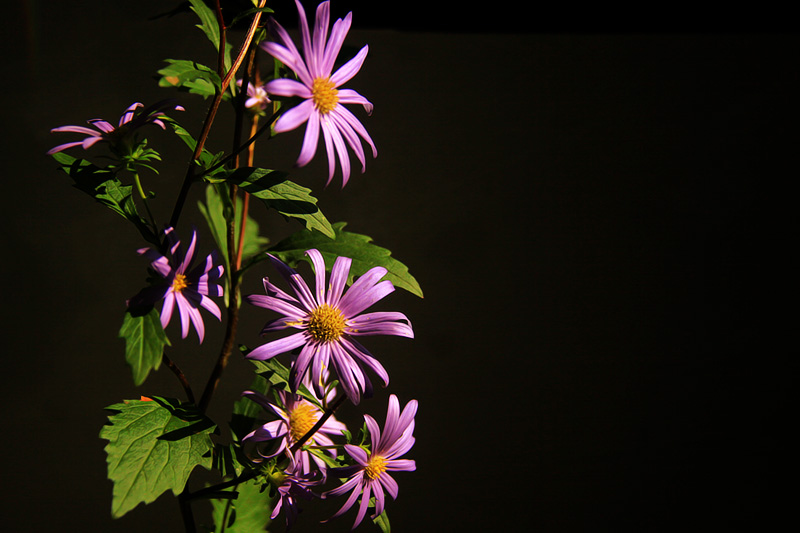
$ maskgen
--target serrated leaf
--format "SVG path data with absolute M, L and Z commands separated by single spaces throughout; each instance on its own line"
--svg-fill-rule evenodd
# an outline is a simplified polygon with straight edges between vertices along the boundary
M 221 79 L 215 71 L 208 67 L 193 61 L 187 60 L 165 59 L 169 65 L 157 71 L 160 76 L 158 83 L 160 87 L 175 87 L 184 89 L 191 93 L 200 95 L 204 97 L 214 96 L 221 87 Z
M 265 531 L 270 521 L 271 509 L 271 498 L 268 490 L 261 491 L 262 483 L 257 480 L 250 480 L 235 486 L 232 490 L 239 492 L 236 499 L 210 499 L 213 509 L 212 513 L 215 526 L 214 533 L 246 533 L 260 531 Z
M 241 188 L 260 200 L 269 208 L 275 209 L 285 217 L 297 218 L 303 222 L 307 230 L 316 230 L 330 238 L 334 238 L 334 232 L 331 225 L 316 205 L 318 200 L 310 194 L 311 190 L 288 180 L 287 175 L 283 172 L 259 168 L 243 167 L 231 172 L 227 180 L 235 183 Z
M 60 152 L 53 154 L 53 158 L 61 165 L 62 170 L 74 180 L 74 186 L 121 216 L 133 223 L 148 242 L 158 245 L 159 241 L 146 222 L 139 214 L 133 198 L 133 186 L 123 185 L 112 170 L 99 167 L 84 159 L 78 159 Z
M 125 353 L 126 360 L 131 368 L 135 385 L 139 386 L 145 381 L 151 369 L 158 370 L 161 362 L 164 347 L 170 344 L 161 324 L 159 314 L 154 308 L 150 308 L 149 312 L 145 313 L 126 311 L 124 320 L 118 336 L 124 339 L 126 344 Z
M 336 237 L 332 240 L 315 233 L 304 230 L 296 233 L 278 243 L 267 251 L 293 267 L 306 258 L 305 251 L 314 248 L 319 250 L 325 260 L 327 270 L 331 269 L 337 256 L 351 257 L 352 261 L 348 283 L 352 283 L 353 277 L 362 275 L 375 266 L 382 266 L 388 271 L 384 279 L 390 280 L 393 284 L 423 298 L 422 291 L 417 281 L 408 271 L 408 267 L 390 256 L 390 250 L 371 244 L 372 238 L 368 236 L 344 231 L 345 221 L 332 224 Z
M 274 388 L 287 391 L 290 391 L 289 376 L 289 369 L 274 358 L 262 361 L 260 360 L 250 360 L 256 367 L 256 373 L 267 380 Z M 322 408 L 319 400 L 301 383 L 296 393 L 311 402 L 318 407 Z
M 114 518 L 121 517 L 140 503 L 150 503 L 167 490 L 171 490 L 176 496 L 182 492 L 193 469 L 199 465 L 207 469 L 211 466 L 212 442 L 209 435 L 215 428 L 213 422 L 202 414 L 193 404 L 181 404 L 178 400 L 155 397 L 148 400 L 129 400 L 106 407 L 113 412 L 108 418 L 110 423 L 101 430 L 100 437 L 109 441 L 105 448 L 108 466 L 108 477 L 113 483 L 112 514 Z

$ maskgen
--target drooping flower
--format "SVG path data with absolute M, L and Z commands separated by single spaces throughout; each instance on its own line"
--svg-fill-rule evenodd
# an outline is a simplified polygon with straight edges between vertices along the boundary
M 412 448 L 415 441 L 413 436 L 414 420 L 418 405 L 416 400 L 410 400 L 400 414 L 399 401 L 395 395 L 390 395 L 386 421 L 382 433 L 377 423 L 370 415 L 364 415 L 370 438 L 371 448 L 370 452 L 359 446 L 345 444 L 345 450 L 357 464 L 353 466 L 331 469 L 332 476 L 348 477 L 347 481 L 340 486 L 324 493 L 323 497 L 338 496 L 350 491 L 350 495 L 343 506 L 332 518 L 340 516 L 352 507 L 360 494 L 361 500 L 353 528 L 357 527 L 365 515 L 372 495 L 375 499 L 375 512 L 372 518 L 379 516 L 384 511 L 385 501 L 385 490 L 395 500 L 398 494 L 398 485 L 388 472 L 397 471 L 414 471 L 416 467 L 414 460 L 398 459 Z
M 268 96 L 265 85 L 256 86 L 251 83 L 248 83 L 246 93 L 248 98 L 245 102 L 245 107 L 257 113 L 263 112 L 271 101 Z M 240 88 L 243 80 L 237 80 L 237 84 Z
M 321 482 L 316 473 L 304 473 L 300 465 L 291 461 L 285 472 L 270 476 L 270 482 L 274 484 L 279 497 L 273 503 L 273 508 L 270 519 L 274 520 L 283 510 L 285 517 L 287 531 L 291 528 L 296 521 L 299 511 L 299 504 L 298 499 L 310 500 L 319 496 L 310 489 Z
M 299 464 L 303 473 L 311 472 L 311 462 L 312 458 L 324 475 L 326 464 L 308 451 L 301 449 L 294 453 L 290 452 L 291 447 L 313 428 L 323 414 L 321 410 L 311 402 L 297 395 L 281 390 L 276 390 L 283 407 L 263 394 L 256 391 L 245 391 L 241 395 L 251 399 L 265 409 L 277 415 L 279 419 L 265 423 L 244 437 L 243 441 L 272 444 L 265 452 L 259 451 L 264 458 L 271 458 L 286 451 L 293 460 Z M 334 446 L 330 436 L 340 436 L 347 426 L 332 416 L 327 419 L 316 433 L 305 442 L 309 445 Z M 336 453 L 332 448 L 329 452 L 335 459 Z
M 46 153 L 50 155 L 78 145 L 86 149 L 101 141 L 111 143 L 112 149 L 117 148 L 125 142 L 133 132 L 147 124 L 155 124 L 165 130 L 165 125 L 161 118 L 165 116 L 164 110 L 169 109 L 184 111 L 183 106 L 175 105 L 173 100 L 163 100 L 138 112 L 136 110 L 143 107 L 142 103 L 136 102 L 130 105 L 120 118 L 117 127 L 102 119 L 93 119 L 86 121 L 96 129 L 92 129 L 82 126 L 65 126 L 54 128 L 50 132 L 64 132 L 79 133 L 87 136 L 83 140 L 66 143 L 56 146 Z
M 345 293 L 345 287 L 352 259 L 339 256 L 334 263 L 327 285 L 324 260 L 321 253 L 314 248 L 305 253 L 311 260 L 316 275 L 316 292 L 312 292 L 301 276 L 294 270 L 274 256 L 269 256 L 280 274 L 288 281 L 297 297 L 290 296 L 264 278 L 265 295 L 251 295 L 246 298 L 251 304 L 278 312 L 284 317 L 267 322 L 261 334 L 291 328 L 299 331 L 287 337 L 269 342 L 252 350 L 246 357 L 263 361 L 300 347 L 299 353 L 294 358 L 290 371 L 290 386 L 294 393 L 310 368 L 312 384 L 320 398 L 323 393 L 321 377 L 325 369 L 332 366 L 347 396 L 354 404 L 358 404 L 362 394 L 368 397 L 372 395 L 372 385 L 362 369 L 366 366 L 373 371 L 388 385 L 388 374 L 384 368 L 354 337 L 370 335 L 393 335 L 413 338 L 413 331 L 408 317 L 398 312 L 384 312 L 362 313 L 367 308 L 395 290 L 389 280 L 379 281 L 388 273 L 384 267 L 374 267 L 357 279 Z
M 359 136 L 372 147 L 373 158 L 377 156 L 377 149 L 361 122 L 342 104 L 361 104 L 370 115 L 374 106 L 365 98 L 354 90 L 339 88 L 358 73 L 368 53 L 368 46 L 364 46 L 357 55 L 332 74 L 334 64 L 351 25 L 352 13 L 334 22 L 329 38 L 330 9 L 327 1 L 318 5 L 313 36 L 310 32 L 304 8 L 299 1 L 295 0 L 298 8 L 303 50 L 301 54 L 284 28 L 273 20 L 274 30 L 282 44 L 275 42 L 262 42 L 263 49 L 286 65 L 296 74 L 299 81 L 291 79 L 278 79 L 268 82 L 266 86 L 268 92 L 272 95 L 303 98 L 303 102 L 282 114 L 273 127 L 276 132 L 290 131 L 308 121 L 297 165 L 302 166 L 308 163 L 316 152 L 321 129 L 329 162 L 329 184 L 334 174 L 337 156 L 342 170 L 343 187 L 350 177 L 350 161 L 345 143 L 351 148 L 365 170 L 365 154 Z
M 214 251 L 195 267 L 192 266 L 195 253 L 196 240 L 196 230 L 193 229 L 189 245 L 184 250 L 173 229 L 168 227 L 165 231 L 165 242 L 166 256 L 156 249 L 147 247 L 138 250 L 139 254 L 143 255 L 151 261 L 151 268 L 163 279 L 151 286 L 144 288 L 128 302 L 129 308 L 137 308 L 164 300 L 160 315 L 161 325 L 166 328 L 177 305 L 180 318 L 182 338 L 187 338 L 190 322 L 194 326 L 201 344 L 204 338 L 204 324 L 199 308 L 204 308 L 221 321 L 221 313 L 219 307 L 208 296 L 221 297 L 224 290 L 217 283 L 224 271 L 223 266 L 214 264 L 218 261 Z

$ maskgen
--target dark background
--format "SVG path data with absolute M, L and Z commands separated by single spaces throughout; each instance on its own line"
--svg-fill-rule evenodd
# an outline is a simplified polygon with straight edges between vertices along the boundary
M 525 15 L 509 4 L 479 11 L 445 3 L 396 5 L 334 1 L 335 15 L 356 9 L 348 46 L 371 45 L 364 69 L 350 84 L 376 104 L 372 118 L 358 111 L 380 152 L 342 191 L 337 178 L 323 190 L 328 165 L 321 151 L 310 166 L 292 172 L 293 179 L 313 189 L 330 221 L 347 220 L 349 230 L 369 235 L 409 266 L 426 293 L 422 300 L 399 290 L 378 306 L 405 312 L 414 324 L 417 339 L 372 338 L 365 343 L 383 361 L 393 381 L 363 408 L 382 422 L 388 393 L 418 399 L 416 473 L 399 473 L 400 497 L 387 508 L 396 531 L 670 531 L 687 528 L 763 527 L 776 523 L 795 502 L 782 483 L 794 481 L 795 460 L 788 454 L 796 364 L 785 341 L 796 328 L 793 221 L 789 183 L 796 179 L 799 40 L 776 11 L 635 13 L 534 8 Z M 190 14 L 147 20 L 175 4 L 151 0 L 68 4 L 50 1 L 19 2 L 9 19 L 3 94 L 3 370 L 1 379 L 4 530 L 13 531 L 181 531 L 177 504 L 170 495 L 112 521 L 101 430 L 105 406 L 141 394 L 182 395 L 172 376 L 163 368 L 139 388 L 133 386 L 117 334 L 127 299 L 144 283 L 146 263 L 134 253 L 143 243 L 125 221 L 78 192 L 44 152 L 73 138 L 48 129 L 97 117 L 115 120 L 132 101 L 151 103 L 173 94 L 149 79 L 168 57 L 214 63 L 213 54 Z M 166 134 L 151 139 L 168 159 L 148 181 L 161 193 L 157 217 L 169 215 L 189 154 Z M 221 341 L 221 331 L 210 332 L 200 350 L 191 335 L 184 343 L 171 323 L 172 355 L 200 389 Z M 233 360 L 210 414 L 223 427 L 231 404 L 250 383 L 250 364 Z M 259 164 L 290 171 L 300 147 L 302 129 L 260 145 Z M 245 307 L 238 341 L 254 345 L 267 313 Z M 208 102 L 181 94 L 183 125 L 197 133 Z M 275 241 L 298 227 L 257 208 L 252 213 Z M 228 150 L 231 119 L 222 116 L 209 142 L 214 150 Z M 340 502 L 327 502 L 301 517 L 300 532 L 333 513 Z M 182 223 L 204 225 L 193 206 L 202 191 L 196 190 Z M 273 274 L 265 265 L 248 279 L 245 293 L 258 291 L 258 277 Z M 320 529 L 348 531 L 355 512 Z M 340 416 L 358 423 L 360 412 L 350 406 Z M 291 8 L 280 18 L 290 25 L 296 18 Z M 211 239 L 205 232 L 200 249 L 210 251 Z

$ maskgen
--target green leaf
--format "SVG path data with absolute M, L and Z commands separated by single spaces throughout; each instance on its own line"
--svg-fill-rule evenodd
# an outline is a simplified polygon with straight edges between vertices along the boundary
M 174 120 L 168 117 L 161 117 L 161 120 L 168 125 L 189 148 L 193 153 L 196 147 L 197 142 L 188 131 Z M 199 157 L 198 163 L 206 170 L 216 165 L 224 157 L 224 153 L 212 154 L 204 148 Z M 211 173 L 204 175 L 203 179 L 209 182 L 222 181 L 222 178 L 214 178 L 225 170 L 220 168 Z
M 289 377 L 289 369 L 274 358 L 262 361 L 258 360 L 251 360 L 256 367 L 256 373 L 267 380 L 272 387 L 286 391 L 290 390 Z M 319 400 L 301 383 L 297 393 L 318 407 L 322 407 Z
M 303 222 L 308 230 L 316 230 L 328 237 L 334 238 L 333 228 L 317 206 L 317 199 L 310 194 L 311 190 L 287 180 L 287 174 L 277 171 L 259 168 L 243 167 L 230 172 L 228 180 L 262 201 L 269 208 L 275 209 L 285 217 L 297 218 Z
M 99 436 L 109 441 L 105 448 L 108 466 L 108 477 L 113 483 L 112 514 L 114 518 L 121 517 L 140 503 L 150 503 L 165 491 L 170 490 L 176 495 L 182 492 L 193 469 L 199 465 L 207 469 L 211 466 L 212 442 L 209 435 L 216 426 L 192 404 L 181 404 L 178 400 L 154 397 L 150 400 L 129 400 L 106 407 L 113 412 L 109 417 L 110 424 L 103 426 Z
M 408 271 L 408 267 L 390 256 L 391 252 L 384 248 L 371 244 L 372 239 L 368 236 L 344 231 L 345 221 L 333 224 L 335 239 L 328 239 L 318 234 L 304 230 L 296 233 L 278 243 L 268 251 L 293 267 L 306 258 L 305 251 L 314 248 L 318 249 L 324 257 L 327 271 L 331 269 L 337 256 L 351 257 L 352 263 L 348 283 L 352 283 L 353 277 L 362 275 L 375 266 L 382 266 L 388 271 L 385 277 L 396 286 L 404 289 L 420 297 L 424 296 L 417 281 Z
M 159 314 L 153 307 L 146 313 L 126 311 L 124 320 L 118 336 L 124 339 L 126 344 L 125 353 L 126 360 L 131 368 L 135 385 L 139 386 L 145 381 L 151 369 L 158 370 L 161 362 L 164 347 L 170 344 L 161 324 Z
M 197 15 L 202 23 L 195 26 L 203 31 L 214 46 L 215 50 L 219 51 L 220 44 L 219 25 L 216 15 L 202 0 L 190 0 L 191 8 Z M 225 51 L 224 64 L 226 71 L 231 68 L 230 45 L 227 45 Z
M 146 222 L 139 214 L 133 199 L 133 186 L 124 186 L 116 176 L 116 172 L 112 169 L 99 167 L 84 159 L 78 159 L 60 152 L 51 155 L 61 166 L 62 170 L 74 180 L 74 186 L 87 194 L 116 213 L 133 223 L 147 242 L 159 245 L 158 239 Z
M 219 250 L 226 261 L 227 272 L 231 272 L 227 244 L 227 232 L 226 213 L 231 211 L 231 205 L 229 190 L 225 183 L 219 184 L 209 184 L 206 188 L 206 203 L 198 202 L 198 207 L 207 222 Z M 243 261 L 263 252 L 269 242 L 267 238 L 259 235 L 259 225 L 249 214 L 246 219 L 242 256 Z M 236 214 L 234 230 L 238 240 L 241 226 L 241 214 L 243 207 L 243 200 L 237 196 Z
M 200 95 L 204 97 L 214 96 L 221 87 L 222 81 L 217 73 L 207 66 L 188 60 L 165 59 L 169 65 L 156 72 L 161 76 L 158 81 L 159 87 L 175 87 L 184 89 L 191 93 Z
M 246 533 L 260 531 L 265 531 L 270 521 L 272 498 L 267 490 L 262 490 L 262 482 L 254 479 L 236 485 L 232 490 L 239 493 L 235 499 L 210 499 L 213 509 L 213 517 L 215 526 L 214 533 Z

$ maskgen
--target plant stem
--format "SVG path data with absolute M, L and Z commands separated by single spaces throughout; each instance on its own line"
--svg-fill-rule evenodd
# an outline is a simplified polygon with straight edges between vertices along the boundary
M 341 395 L 336 399 L 332 405 L 328 407 L 320 418 L 308 432 L 301 437 L 296 443 L 291 446 L 290 451 L 293 454 L 303 446 L 325 423 L 334 413 L 346 398 L 346 395 Z
M 186 201 L 190 187 L 195 180 L 197 164 L 196 162 L 202 153 L 203 149 L 223 96 L 236 72 L 240 67 L 249 48 L 261 18 L 262 12 L 258 11 L 255 15 L 238 55 L 223 79 L 220 89 L 216 94 L 209 110 L 199 137 L 196 144 L 192 159 L 187 170 L 182 187 L 176 202 L 170 222 L 170 227 L 176 227 L 183 207 Z M 259 0 L 259 9 L 264 7 L 266 0 Z M 223 48 L 220 53 L 225 53 Z
M 162 353 L 162 361 L 176 376 L 180 382 L 187 396 L 188 402 L 194 404 L 195 400 L 191 387 L 187 379 L 179 367 L 164 353 Z

